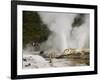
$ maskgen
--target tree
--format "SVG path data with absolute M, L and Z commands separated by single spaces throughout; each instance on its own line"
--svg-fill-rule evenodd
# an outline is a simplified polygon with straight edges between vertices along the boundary
M 23 11 L 23 46 L 24 48 L 26 44 L 30 43 L 30 44 L 34 42 L 36 42 L 40 43 L 48 39 L 49 34 L 50 36 L 50 31 L 45 24 L 42 23 L 44 22 L 42 22 L 40 17 L 36 11 Z

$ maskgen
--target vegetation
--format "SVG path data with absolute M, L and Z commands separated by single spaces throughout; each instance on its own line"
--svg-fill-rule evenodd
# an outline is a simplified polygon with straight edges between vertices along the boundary
M 32 44 L 31 43 L 35 42 L 40 43 L 48 39 L 48 37 L 50 33 L 50 31 L 45 24 L 43 24 L 40 18 L 40 17 L 36 11 L 23 11 L 23 46 L 24 48 L 27 43 L 28 43 Z
M 74 20 L 73 24 L 72 22 L 72 27 L 78 27 L 84 23 L 84 14 L 79 14 Z

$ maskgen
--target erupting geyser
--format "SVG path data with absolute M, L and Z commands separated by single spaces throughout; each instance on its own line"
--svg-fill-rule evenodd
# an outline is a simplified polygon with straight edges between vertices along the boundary
M 52 46 L 52 47 L 61 51 L 62 53 L 65 49 L 70 48 L 87 48 L 87 44 L 89 48 L 89 40 L 88 42 L 89 38 L 89 15 L 85 14 L 84 14 L 85 16 L 75 13 L 71 14 L 73 13 L 55 13 L 51 12 L 53 13 L 49 12 L 38 12 L 39 16 L 40 14 L 41 20 L 42 20 L 44 24 L 46 24 L 49 29 L 50 29 L 52 33 L 48 39 L 46 43 L 47 44 L 49 45 L 47 46 Z M 74 28 L 73 26 L 74 23 Z

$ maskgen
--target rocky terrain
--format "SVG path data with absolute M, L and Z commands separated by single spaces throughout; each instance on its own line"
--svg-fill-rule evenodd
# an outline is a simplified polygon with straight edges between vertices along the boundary
M 29 68 L 27 69 L 32 68 L 40 68 L 55 67 L 61 67 L 76 66 L 89 66 L 89 52 L 87 52 L 86 50 L 82 52 L 76 52 L 68 54 L 64 54 L 66 53 L 60 55 L 56 55 L 52 53 L 51 53 L 47 56 L 42 55 L 44 54 L 31 54 L 33 53 L 27 54 L 23 54 L 23 68 Z M 34 53 L 36 53 L 35 51 Z M 38 51 L 37 53 L 39 53 Z

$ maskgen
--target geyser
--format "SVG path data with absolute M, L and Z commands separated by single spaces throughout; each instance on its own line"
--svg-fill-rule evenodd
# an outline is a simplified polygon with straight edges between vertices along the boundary
M 89 48 L 89 16 L 88 14 L 84 14 L 84 16 L 77 13 L 61 13 L 45 12 L 39 12 L 37 13 L 41 16 L 40 17 L 44 24 L 46 24 L 49 29 L 50 29 L 52 33 L 49 37 L 47 41 L 44 44 L 43 42 L 43 46 L 45 44 L 46 47 L 52 47 L 52 48 L 60 50 L 62 53 L 65 49 L 70 48 Z M 74 27 L 73 25 L 74 22 Z

